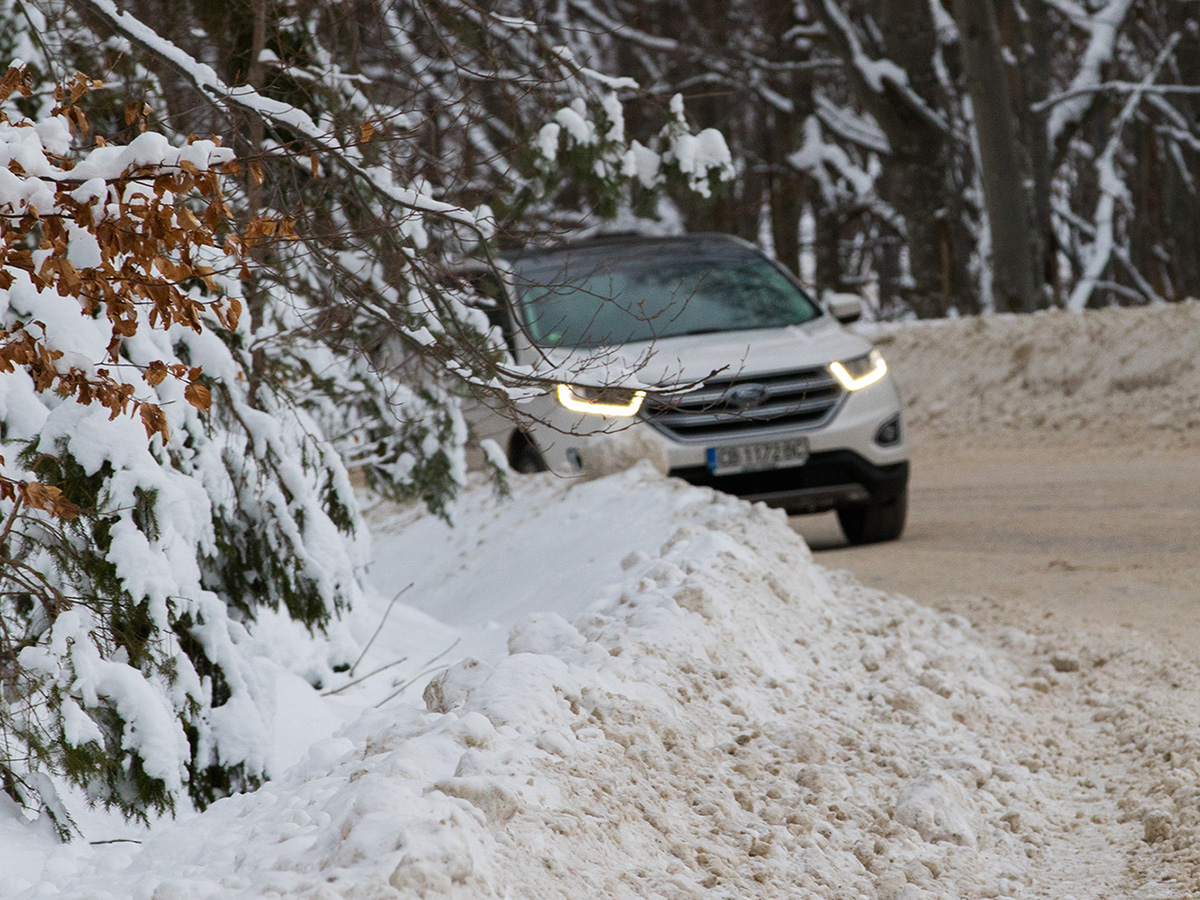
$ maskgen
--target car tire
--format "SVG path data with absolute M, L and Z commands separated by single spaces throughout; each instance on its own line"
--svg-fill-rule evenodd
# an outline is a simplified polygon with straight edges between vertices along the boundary
M 510 457 L 510 466 L 515 473 L 532 474 L 547 471 L 547 467 L 540 453 L 529 438 L 521 434 L 515 441 Z
M 905 527 L 908 502 L 907 486 L 887 500 L 876 500 L 840 507 L 836 510 L 839 523 L 848 542 L 852 545 L 859 545 L 894 540 L 900 537 Z

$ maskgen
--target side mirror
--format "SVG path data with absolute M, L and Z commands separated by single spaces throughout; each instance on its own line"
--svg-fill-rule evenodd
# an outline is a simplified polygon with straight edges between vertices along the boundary
M 860 319 L 863 313 L 863 301 L 859 295 L 850 293 L 826 292 L 823 296 L 823 305 L 828 313 L 842 324 L 850 324 Z

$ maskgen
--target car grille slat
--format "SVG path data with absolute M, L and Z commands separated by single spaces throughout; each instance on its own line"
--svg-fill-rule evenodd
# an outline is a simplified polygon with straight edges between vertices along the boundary
M 805 394 L 818 391 L 837 390 L 840 386 L 836 379 L 822 368 L 809 373 L 791 373 L 781 376 L 765 376 L 757 378 L 742 377 L 732 381 L 706 382 L 704 387 L 681 396 L 677 401 L 664 400 L 667 404 L 684 406 L 691 409 L 721 402 L 729 389 L 734 385 L 752 383 L 762 384 L 770 389 L 772 397 Z
M 652 426 L 676 440 L 684 442 L 696 442 L 765 434 L 780 431 L 818 427 L 830 419 L 846 394 L 838 381 L 824 367 L 805 370 L 707 382 L 701 389 L 676 397 L 647 397 L 641 414 Z M 751 385 L 758 385 L 765 389 L 766 397 L 755 408 L 745 408 L 729 397 L 730 390 Z

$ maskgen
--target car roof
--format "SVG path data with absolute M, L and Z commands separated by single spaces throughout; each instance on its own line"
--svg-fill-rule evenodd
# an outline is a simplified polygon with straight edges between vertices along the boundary
M 508 261 L 517 264 L 564 253 L 579 252 L 592 253 L 606 249 L 625 248 L 649 249 L 658 248 L 666 250 L 675 248 L 695 253 L 706 248 L 744 251 L 744 253 L 757 255 L 761 253 L 752 243 L 734 235 L 714 232 L 704 232 L 670 236 L 648 235 L 631 232 L 618 232 L 591 236 L 576 240 L 568 240 L 545 247 L 530 247 L 506 252 L 500 255 Z

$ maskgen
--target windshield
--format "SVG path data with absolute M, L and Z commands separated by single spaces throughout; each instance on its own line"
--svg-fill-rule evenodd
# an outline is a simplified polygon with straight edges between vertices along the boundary
M 817 307 L 790 278 L 755 249 L 727 240 L 691 240 L 676 242 L 650 242 L 639 245 L 597 245 L 528 257 L 515 263 L 520 314 L 531 339 L 540 346 L 589 347 L 641 342 L 689 334 L 772 328 L 802 324 L 820 315 Z

